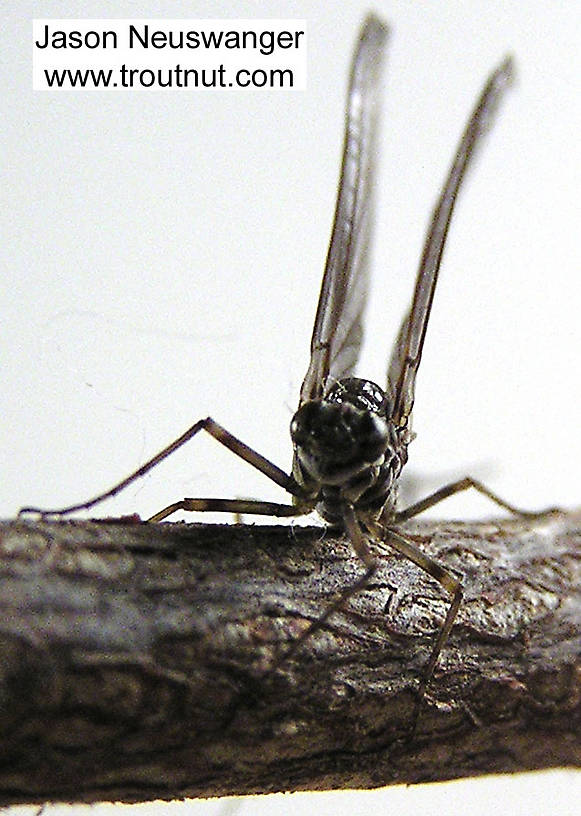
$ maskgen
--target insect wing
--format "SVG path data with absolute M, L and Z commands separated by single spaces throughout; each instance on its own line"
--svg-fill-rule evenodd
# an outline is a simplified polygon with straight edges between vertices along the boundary
M 323 396 L 329 379 L 336 380 L 351 373 L 358 359 L 362 336 L 362 319 L 367 289 L 367 259 L 370 236 L 377 102 L 387 29 L 377 17 L 369 15 L 364 22 L 352 61 L 347 101 L 346 122 L 341 171 L 332 232 L 311 342 L 311 355 L 309 367 L 301 388 L 300 403 Z
M 490 76 L 477 102 L 462 137 L 444 186 L 432 215 L 419 268 L 411 307 L 404 320 L 395 343 L 388 371 L 388 392 L 394 401 L 392 418 L 399 427 L 408 426 L 414 401 L 416 374 L 420 363 L 425 335 L 445 242 L 458 192 L 469 163 L 481 139 L 491 124 L 499 99 L 511 80 L 513 66 L 511 58 L 507 58 Z

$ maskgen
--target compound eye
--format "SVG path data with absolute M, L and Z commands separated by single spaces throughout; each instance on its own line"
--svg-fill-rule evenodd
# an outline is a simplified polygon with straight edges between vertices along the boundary
M 306 441 L 312 433 L 313 424 L 320 409 L 317 403 L 310 401 L 302 405 L 293 416 L 290 426 L 290 430 L 292 441 L 298 445 Z
M 365 424 L 362 429 L 361 440 L 361 450 L 367 461 L 372 462 L 379 458 L 386 450 L 388 446 L 389 437 L 387 425 L 379 416 L 367 414 L 365 418 Z

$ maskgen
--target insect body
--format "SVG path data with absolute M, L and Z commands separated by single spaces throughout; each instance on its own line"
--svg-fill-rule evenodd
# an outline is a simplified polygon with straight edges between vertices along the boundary
M 127 478 L 90 501 L 51 511 L 25 507 L 23 511 L 61 515 L 93 506 L 123 489 L 203 430 L 290 493 L 293 504 L 222 498 L 185 498 L 156 513 L 149 521 L 160 521 L 179 509 L 189 511 L 215 511 L 296 517 L 316 509 L 326 521 L 345 530 L 366 571 L 355 583 L 345 588 L 333 604 L 307 628 L 283 658 L 287 657 L 349 598 L 366 585 L 378 566 L 369 541 L 374 540 L 388 544 L 437 580 L 451 597 L 450 606 L 426 667 L 420 687 L 419 702 L 449 634 L 461 601 L 461 581 L 420 550 L 396 525 L 458 491 L 472 486 L 507 510 L 521 512 L 469 477 L 447 486 L 404 510 L 396 510 L 397 480 L 407 459 L 415 383 L 444 245 L 458 191 L 474 150 L 489 126 L 496 104 L 510 80 L 512 65 L 508 58 L 491 74 L 468 121 L 430 223 L 411 304 L 398 335 L 390 361 L 385 391 L 373 382 L 352 376 L 361 346 L 363 313 L 367 288 L 367 250 L 370 237 L 378 93 L 387 29 L 377 17 L 369 14 L 362 27 L 351 65 L 342 163 L 334 221 L 311 342 L 311 356 L 291 430 L 294 453 L 292 473 L 287 474 L 209 417 L 201 420 Z
M 318 499 L 316 509 L 326 521 L 340 524 L 342 502 L 349 501 L 357 508 L 358 512 L 376 517 L 381 511 L 390 512 L 395 508 L 396 480 L 407 457 L 407 444 L 390 421 L 390 402 L 383 390 L 372 381 L 351 377 L 338 380 L 322 399 L 308 401 L 299 408 L 291 423 L 291 435 L 294 445 L 293 476 L 306 492 L 311 491 Z

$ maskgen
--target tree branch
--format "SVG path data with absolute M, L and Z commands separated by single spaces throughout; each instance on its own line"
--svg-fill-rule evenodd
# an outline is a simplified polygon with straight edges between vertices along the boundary
M 104 800 L 138 801 L 306 789 L 363 788 L 482 774 L 581 764 L 581 511 L 530 522 L 519 519 L 481 523 L 409 522 L 403 527 L 428 553 L 464 577 L 465 599 L 423 706 L 414 741 L 406 742 L 419 679 L 449 602 L 439 586 L 399 555 L 380 549 L 381 566 L 370 587 L 356 596 L 288 660 L 270 672 L 278 654 L 363 570 L 346 541 L 320 528 L 239 525 L 143 524 L 136 518 L 102 522 L 7 522 L 0 524 L 0 805 L 49 801 L 92 802 Z

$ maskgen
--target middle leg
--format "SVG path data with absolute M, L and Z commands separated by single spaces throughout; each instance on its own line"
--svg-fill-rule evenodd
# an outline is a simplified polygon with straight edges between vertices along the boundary
M 432 677 L 440 655 L 447 642 L 463 598 L 463 586 L 460 580 L 435 560 L 422 551 L 416 544 L 409 539 L 390 527 L 383 527 L 380 522 L 372 526 L 381 540 L 406 557 L 438 582 L 451 598 L 451 602 L 423 672 L 418 691 L 410 733 L 412 737 L 415 732 L 423 700 L 428 686 Z
M 407 520 L 423 512 L 429 508 L 456 494 L 472 488 L 512 514 L 526 518 L 536 519 L 554 513 L 559 512 L 558 508 L 550 508 L 540 511 L 527 511 L 520 509 L 505 501 L 482 483 L 471 477 L 465 477 L 446 485 L 419 501 L 402 510 L 395 513 L 393 521 L 399 523 Z

